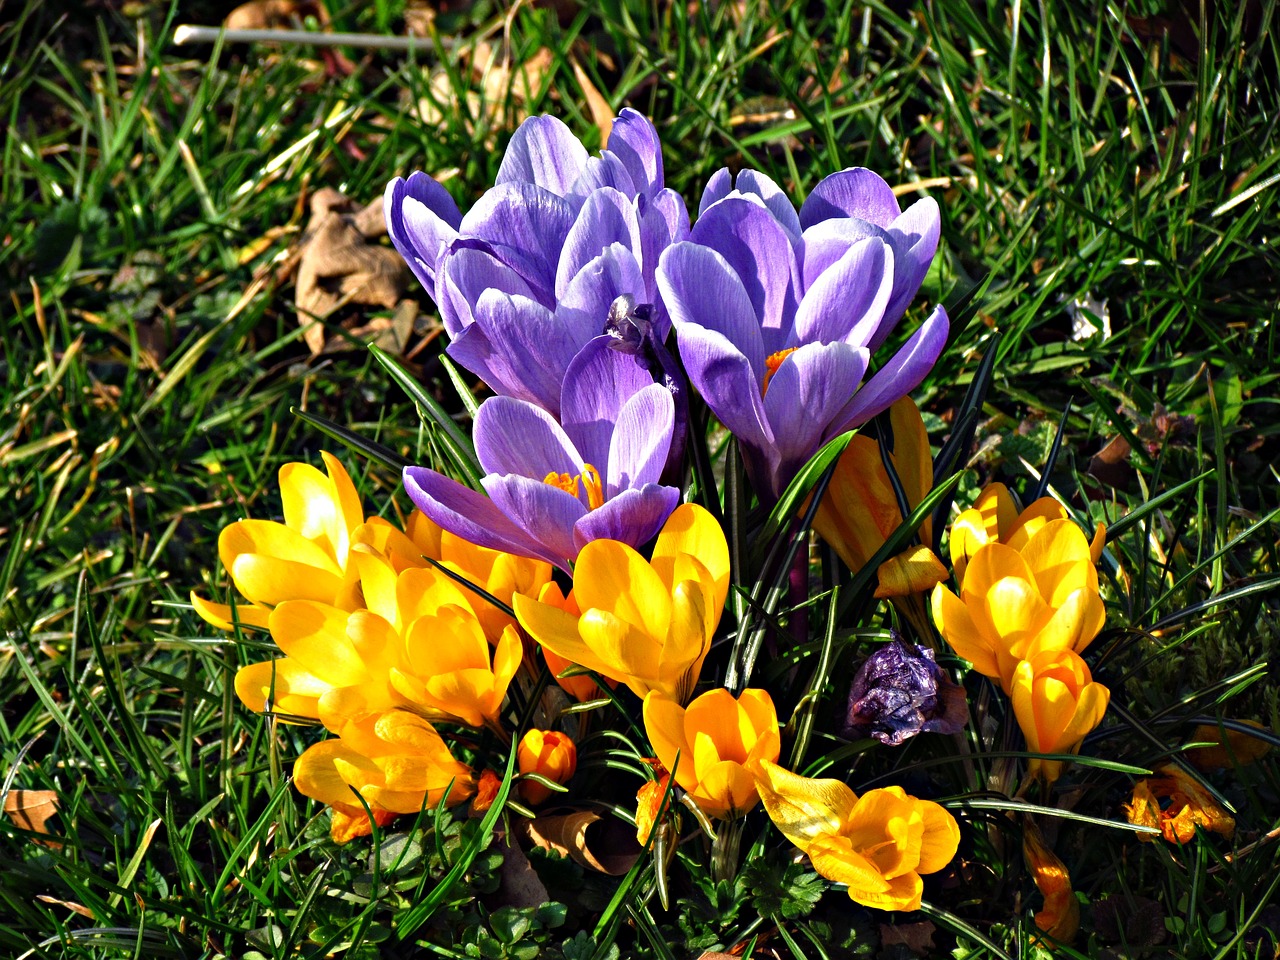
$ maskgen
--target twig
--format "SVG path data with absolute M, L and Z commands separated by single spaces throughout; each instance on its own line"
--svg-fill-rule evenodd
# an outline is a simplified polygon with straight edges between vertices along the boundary
M 436 48 L 436 41 L 428 37 L 406 36 L 385 36 L 373 34 L 337 33 L 302 30 L 266 29 L 232 29 L 184 24 L 175 27 L 172 41 L 177 45 L 218 42 L 219 38 L 228 43 L 274 42 L 323 46 L 345 46 L 375 48 L 403 51 L 424 51 Z M 442 38 L 438 44 L 447 48 L 453 45 L 452 38 Z

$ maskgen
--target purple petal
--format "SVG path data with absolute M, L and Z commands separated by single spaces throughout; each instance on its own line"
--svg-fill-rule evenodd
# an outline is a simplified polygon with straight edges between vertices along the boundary
M 481 405 L 475 419 L 474 434 L 477 456 L 483 469 L 490 475 L 517 475 L 541 481 L 550 472 L 578 475 L 582 468 L 578 452 L 561 427 L 548 412 L 525 401 L 500 396 L 487 399 Z
M 582 267 L 569 283 L 556 308 L 556 319 L 569 333 L 573 341 L 579 348 L 592 338 L 601 334 L 608 316 L 609 307 L 618 296 L 628 294 L 638 298 L 643 294 L 645 286 L 640 269 L 632 252 L 620 244 L 615 243 L 604 248 L 597 256 Z
M 662 253 L 673 243 L 687 239 L 690 232 L 687 212 L 679 195 L 669 190 L 662 190 L 651 204 L 640 200 L 640 235 L 639 262 L 644 282 L 644 296 L 638 297 L 639 302 L 657 305 L 661 298 L 656 283 L 656 271 Z M 655 311 L 654 318 L 659 324 L 659 336 L 664 339 L 669 330 L 669 320 L 664 309 Z
M 667 225 L 669 234 L 673 243 L 687 239 L 690 232 L 690 220 L 684 199 L 680 194 L 670 189 L 663 189 L 654 195 L 649 209 L 658 211 Z
M 483 241 L 460 238 L 453 243 L 440 261 L 437 276 L 436 297 L 446 331 L 454 338 L 475 319 L 473 309 L 484 290 L 493 289 L 506 293 L 537 299 L 534 291 L 520 274 L 494 256 Z
M 783 190 L 769 177 L 758 171 L 747 169 L 739 172 L 736 179 L 736 189 L 743 194 L 752 194 L 761 198 L 770 212 L 788 234 L 794 243 L 798 242 L 802 232 L 799 219 L 793 203 Z
M 692 242 L 673 245 L 663 253 L 658 267 L 657 282 L 667 309 L 676 326 L 692 324 L 720 334 L 748 364 L 757 386 L 763 381 L 765 353 L 758 318 L 741 278 L 725 258 L 715 250 Z M 684 356 L 683 341 L 680 350 Z
M 481 481 L 497 508 L 524 531 L 530 538 L 539 543 L 548 555 L 572 559 L 576 557 L 579 547 L 575 544 L 574 526 L 588 511 L 581 499 L 553 485 L 542 481 L 514 475 L 502 476 L 489 475 Z
M 799 269 L 788 233 L 759 200 L 730 196 L 710 208 L 700 216 L 690 235 L 691 241 L 707 246 L 721 254 L 742 282 L 760 326 L 766 352 L 781 349 L 787 340 L 796 306 Z
M 733 179 L 728 168 L 720 168 L 709 179 L 704 189 L 699 206 L 699 218 L 712 205 L 728 196 L 732 188 Z
M 824 221 L 807 229 L 802 236 L 802 269 L 804 290 L 808 290 L 817 280 L 820 275 L 847 254 L 853 246 L 869 238 L 876 238 L 892 248 L 893 239 L 889 232 L 863 220 L 847 218 Z
M 453 340 L 447 351 L 449 356 L 480 377 L 498 394 L 529 401 L 555 415 L 559 413 L 561 385 L 565 370 L 578 348 L 569 333 L 551 312 L 534 300 L 489 289 L 482 293 L 474 309 L 474 323 Z
M 885 311 L 886 323 L 868 345 L 874 351 L 889 334 L 921 286 L 935 255 L 940 235 L 940 216 L 937 203 L 930 197 L 918 201 L 895 220 L 888 232 L 890 242 L 894 250 L 894 278 L 893 291 Z
M 568 201 L 533 183 L 511 182 L 489 189 L 462 219 L 460 231 L 463 235 L 481 238 L 490 244 L 496 256 L 520 273 L 534 288 L 549 294 L 553 290 L 559 256 L 574 219 L 574 208 Z
M 827 177 L 818 184 L 802 206 L 799 217 L 802 228 L 807 229 L 814 224 L 831 218 L 854 217 L 887 228 L 899 216 L 900 208 L 891 188 L 879 175 L 866 168 L 850 168 Z
M 643 487 L 624 491 L 595 510 L 591 511 L 579 520 L 574 531 L 574 544 L 579 550 L 592 540 L 603 539 L 617 540 L 638 548 L 658 534 L 666 520 L 679 504 L 679 490 L 674 487 L 650 484 Z
M 582 206 L 570 230 L 559 253 L 555 276 L 554 287 L 557 297 L 563 297 L 575 276 L 589 263 L 600 255 L 601 251 L 616 243 L 638 254 L 641 249 L 640 226 L 635 204 L 618 191 L 611 188 L 601 188 L 591 193 Z
M 582 173 L 575 183 L 568 197 L 577 199 L 579 204 L 594 191 L 605 187 L 615 189 L 629 197 L 634 196 L 639 192 L 622 162 L 619 158 L 606 152 L 602 157 L 589 157 Z
M 949 322 L 945 310 L 939 305 L 910 339 L 885 366 L 875 373 L 857 393 L 836 419 L 828 437 L 859 426 L 889 407 L 893 402 L 915 389 L 929 373 L 946 344 Z
M 775 438 L 777 472 L 773 478 L 773 497 L 778 496 L 795 474 L 828 437 L 828 427 L 853 395 L 865 372 L 868 360 L 867 352 L 841 342 L 826 344 L 805 344 L 788 355 L 771 378 L 764 400 L 766 416 Z
M 663 162 L 660 142 L 655 128 L 649 120 L 632 108 L 624 108 L 613 122 L 608 141 L 606 153 L 616 155 L 628 172 L 636 192 L 647 196 L 660 189 L 664 179 Z
M 435 299 L 435 275 L 438 262 L 448 244 L 456 237 L 461 215 L 456 203 L 446 189 L 425 173 L 415 171 L 406 181 L 398 177 L 388 183 L 384 196 L 384 218 L 393 244 L 430 295 Z
M 611 499 L 624 490 L 659 482 L 671 444 L 675 415 L 675 404 L 670 392 L 663 386 L 651 383 L 626 401 L 617 417 L 609 452 L 606 479 L 606 499 Z
M 855 347 L 861 347 L 874 336 L 881 324 L 894 282 L 894 257 L 888 245 L 876 238 L 867 238 L 852 246 L 842 258 L 818 276 L 815 283 L 806 291 L 795 318 L 795 336 L 798 343 L 843 341 Z
M 559 196 L 565 196 L 584 168 L 588 155 L 585 148 L 564 123 L 555 117 L 544 115 L 527 118 L 520 126 L 509 143 L 495 181 L 498 185 L 510 182 L 522 182 L 535 184 Z
M 545 560 L 568 570 L 570 556 L 552 553 L 504 515 L 489 498 L 434 471 L 420 467 L 406 467 L 403 472 L 403 484 L 414 505 L 439 526 L 472 543 L 491 549 Z
M 677 329 L 678 347 L 690 382 L 697 389 L 721 423 L 744 443 L 763 449 L 773 446 L 773 433 L 769 427 L 760 393 L 760 382 L 743 353 L 721 333 L 693 324 L 687 324 Z
M 615 426 L 625 404 L 644 388 L 654 386 L 652 376 L 630 355 L 612 349 L 613 337 L 601 336 L 590 340 L 571 362 L 563 380 L 560 409 L 561 424 L 582 460 L 607 473 Z

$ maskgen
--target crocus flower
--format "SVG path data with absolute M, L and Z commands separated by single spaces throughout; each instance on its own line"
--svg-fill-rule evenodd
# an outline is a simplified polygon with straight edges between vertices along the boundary
M 1044 523 L 1020 550 L 1000 542 L 986 543 L 970 559 L 959 598 L 941 583 L 933 589 L 932 602 L 933 619 L 950 646 L 980 673 L 999 680 L 1006 694 L 1010 692 L 1013 673 L 1019 662 L 1041 652 L 1070 650 L 1081 653 L 1103 628 L 1105 614 L 1089 544 L 1078 527 L 1071 520 L 1057 519 Z
M 1018 664 L 1013 674 L 1011 696 L 1014 713 L 1031 752 L 1045 754 L 1077 753 L 1084 737 L 1101 722 L 1109 701 L 1109 689 L 1093 680 L 1087 664 L 1071 649 L 1052 649 L 1037 653 Z M 1032 758 L 1028 765 L 1028 776 L 1038 776 L 1051 783 L 1060 776 L 1063 761 Z
M 872 737 L 888 745 L 897 745 L 921 732 L 955 733 L 962 729 L 967 719 L 964 689 L 951 681 L 935 662 L 932 651 L 895 638 L 872 653 L 857 671 L 851 688 L 845 733 L 851 737 Z
M 655 383 L 627 356 L 609 349 L 610 337 L 598 337 L 575 358 L 564 385 L 560 423 L 537 405 L 507 396 L 487 399 L 477 413 L 474 434 L 478 458 L 487 475 L 482 479 L 488 498 L 429 468 L 411 467 L 404 470 L 404 484 L 412 500 L 431 519 L 464 539 L 489 548 L 547 560 L 567 570 L 585 544 L 604 537 L 638 547 L 653 537 L 679 502 L 679 490 L 659 483 L 672 440 L 674 404 L 669 390 Z
M 1042 497 L 1021 512 L 1005 484 L 991 483 L 984 488 L 972 507 L 960 513 L 950 528 L 949 549 L 957 583 L 963 585 L 966 568 L 974 553 L 987 543 L 1001 542 L 1020 552 L 1038 531 L 1053 520 L 1068 520 L 1068 515 L 1063 505 L 1052 497 Z M 1105 525 L 1098 522 L 1090 547 L 1091 560 L 1096 566 L 1105 544 Z
M 1194 839 L 1196 825 L 1230 839 L 1234 835 L 1235 821 L 1230 815 L 1196 779 L 1178 765 L 1172 764 L 1156 768 L 1158 776 L 1139 780 L 1134 787 L 1131 804 L 1124 806 L 1129 823 L 1159 828 L 1166 842 L 1182 845 Z M 1140 841 L 1152 842 L 1155 835 L 1139 834 Z M 1168 801 L 1163 807 L 1161 801 Z
M 706 510 L 694 504 L 683 504 L 672 512 L 657 539 L 651 561 L 647 561 L 628 545 L 614 540 L 594 540 L 582 549 L 574 569 L 574 598 L 581 615 L 571 613 L 560 603 L 536 601 L 518 594 L 512 601 L 521 626 L 539 643 L 564 658 L 626 685 L 640 698 L 657 689 L 681 704 L 691 695 L 723 610 L 729 582 L 729 554 L 723 531 Z
M 573 740 L 563 733 L 532 728 L 522 737 L 517 747 L 517 760 L 521 774 L 535 773 L 557 784 L 567 784 L 572 778 L 577 768 L 577 751 Z M 544 785 L 532 780 L 523 780 L 519 785 L 520 796 L 531 805 L 540 805 L 552 796 L 552 791 Z
M 920 383 L 945 345 L 949 321 L 939 306 L 900 351 L 863 384 L 871 355 L 890 333 L 922 281 L 936 247 L 940 224 L 936 202 L 922 199 L 902 214 L 889 186 L 871 171 L 852 168 L 822 180 L 797 215 L 775 184 L 759 174 L 738 174 L 737 189 L 730 192 L 727 172 L 713 176 L 689 240 L 673 244 L 659 260 L 658 286 L 677 331 L 679 350 L 690 380 L 722 423 L 739 439 L 749 477 L 762 501 L 771 503 L 822 443 L 867 421 Z
M 601 334 L 612 303 L 622 295 L 653 306 L 660 340 L 670 327 L 658 299 L 654 275 L 661 250 L 689 234 L 688 214 L 679 195 L 663 186 L 662 150 L 651 122 L 627 108 L 615 119 L 606 151 L 593 158 L 560 120 L 547 116 L 529 117 L 513 135 L 494 184 L 465 216 L 444 188 L 423 172 L 390 182 L 385 193 L 385 216 L 392 241 L 437 304 L 451 341 L 447 353 L 500 394 L 531 401 L 558 416 L 562 385 L 572 358 L 590 339 Z
M 351 727 L 341 736 L 311 746 L 299 757 L 294 766 L 294 784 L 305 795 L 350 814 L 351 808 L 360 809 L 355 793 L 364 799 L 380 822 L 386 822 L 388 815 L 415 814 L 444 802 L 450 807 L 465 800 L 474 790 L 470 767 L 454 759 L 445 743 L 427 720 L 406 711 L 391 711 Z M 360 832 L 350 832 L 348 823 L 334 818 L 334 840 L 348 839 Z
M 959 846 L 959 829 L 954 817 L 937 803 L 912 797 L 897 786 L 872 790 L 859 797 L 844 783 L 830 779 L 811 779 L 796 775 L 769 761 L 761 761 L 758 784 L 761 800 L 772 821 L 787 838 L 809 856 L 815 870 L 827 879 L 847 884 L 851 900 L 878 909 L 909 911 L 919 909 L 923 888 L 921 875 L 940 871 L 952 860 Z
M 839 458 L 826 493 L 815 514 L 813 526 L 853 572 L 863 568 L 904 521 L 893 486 L 881 458 L 878 441 L 862 434 L 855 436 Z M 928 439 L 918 408 L 910 397 L 901 397 L 889 407 L 892 444 L 890 458 L 910 508 L 914 509 L 932 489 L 932 463 Z M 898 597 L 925 592 L 946 578 L 946 570 L 930 549 L 918 546 L 888 560 L 879 568 L 877 598 Z M 931 520 L 927 517 L 919 529 L 922 542 L 931 543 Z
M 747 689 L 736 699 L 725 689 L 719 688 L 700 695 L 686 708 L 657 691 L 648 693 L 644 701 L 643 716 L 646 732 L 660 762 L 675 775 L 676 781 L 709 816 L 734 820 L 754 807 L 758 798 L 755 776 L 761 760 L 777 761 L 780 750 L 780 736 L 775 707 L 766 690 Z
M 352 534 L 365 520 L 359 497 L 342 463 L 327 452 L 321 452 L 327 474 L 306 463 L 287 463 L 278 472 L 285 522 L 251 519 L 234 522 L 223 529 L 218 542 L 220 558 L 238 592 L 248 600 L 236 606 L 234 617 L 242 623 L 265 630 L 272 606 L 289 599 L 308 599 L 354 607 L 358 602 L 346 573 Z M 232 630 L 232 607 L 204 600 L 193 592 L 190 599 L 198 615 L 220 629 Z
M 1070 875 L 1064 863 L 1048 847 L 1039 829 L 1032 821 L 1024 818 L 1023 851 L 1025 863 L 1037 888 L 1044 898 L 1044 907 L 1033 916 L 1036 926 L 1058 942 L 1069 943 L 1073 941 L 1079 928 L 1080 906 L 1073 892 Z

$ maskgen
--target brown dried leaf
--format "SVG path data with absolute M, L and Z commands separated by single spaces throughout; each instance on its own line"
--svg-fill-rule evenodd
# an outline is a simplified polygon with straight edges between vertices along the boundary
M 71 901 L 62 900 L 48 895 L 38 895 L 36 899 L 49 904 L 65 907 L 70 910 L 91 920 L 96 920 L 96 917 L 90 909 L 81 904 Z
M 1117 435 L 1110 440 L 1099 452 L 1092 457 L 1087 472 L 1091 476 L 1110 487 L 1121 489 L 1127 488 L 1135 472 L 1129 462 L 1131 451 L 1130 445 L 1123 436 Z
M 313 354 L 319 354 L 325 347 L 324 329 L 313 319 L 325 317 L 344 303 L 353 302 L 389 309 L 396 306 L 405 290 L 410 272 L 397 251 L 368 243 L 370 239 L 385 231 L 381 199 L 353 213 L 350 201 L 338 191 L 326 188 L 318 191 L 311 199 L 311 219 L 301 241 L 295 295 L 299 325 L 307 327 L 305 339 Z
M 47 826 L 47 820 L 58 812 L 59 799 L 56 792 L 49 790 L 33 790 L 14 788 L 6 795 L 4 810 L 18 827 L 24 830 L 51 836 L 51 832 Z M 61 846 L 57 843 L 48 842 L 49 846 Z
M 289 29 L 301 24 L 306 17 L 314 17 L 320 24 L 327 26 L 329 22 L 328 14 L 324 4 L 313 0 L 251 0 L 232 10 L 224 21 L 224 27 L 229 30 L 238 29 Z
M 547 889 L 534 869 L 523 850 L 509 835 L 504 834 L 499 839 L 499 848 L 503 856 L 503 863 L 499 872 L 500 886 L 496 900 L 490 906 L 539 907 L 551 899 Z
M 607 147 L 615 115 L 613 109 L 607 100 L 594 85 L 588 75 L 575 58 L 571 57 L 570 62 L 576 79 L 582 91 L 591 113 L 593 121 L 601 134 L 601 148 Z
M 524 831 L 530 840 L 543 848 L 570 858 L 585 867 L 613 876 L 620 876 L 627 873 L 642 851 L 634 835 L 634 829 L 616 818 L 605 818 L 593 811 L 578 811 L 570 814 L 551 816 L 541 816 L 524 823 Z

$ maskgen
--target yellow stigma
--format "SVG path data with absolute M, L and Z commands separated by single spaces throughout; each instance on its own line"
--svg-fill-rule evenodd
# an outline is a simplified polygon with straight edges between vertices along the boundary
M 595 510 L 604 504 L 604 495 L 603 484 L 597 468 L 588 463 L 584 463 L 582 475 L 572 475 L 551 471 L 544 478 L 544 482 L 565 491 L 575 497 L 579 497 L 579 481 L 585 488 L 589 509 Z
M 579 477 L 570 475 L 566 473 L 558 473 L 552 470 L 544 478 L 544 483 L 554 486 L 576 497 L 579 495 Z
M 602 506 L 604 502 L 604 496 L 603 485 L 598 470 L 592 465 L 584 462 L 583 467 L 582 479 L 587 495 L 589 509 L 593 510 Z
M 762 396 L 766 395 L 772 378 L 787 356 L 793 352 L 798 348 L 792 347 L 770 354 L 765 360 L 766 368 L 766 372 L 762 388 Z

